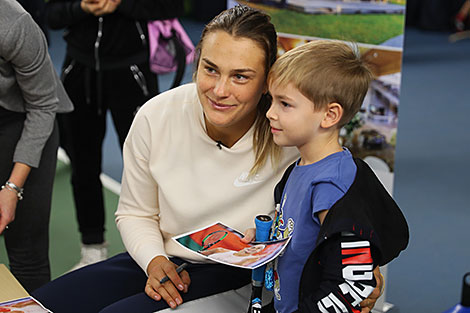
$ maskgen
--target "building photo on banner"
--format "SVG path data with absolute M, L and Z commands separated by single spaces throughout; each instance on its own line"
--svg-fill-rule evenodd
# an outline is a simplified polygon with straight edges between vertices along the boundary
M 348 148 L 354 156 L 362 159 L 368 163 L 391 195 L 393 191 L 394 166 L 400 91 L 406 0 L 372 0 L 368 1 L 322 0 L 256 0 L 254 1 L 228 1 L 228 7 L 243 4 L 262 10 L 270 15 L 278 33 L 278 56 L 291 49 L 310 41 L 330 39 L 357 44 L 362 57 L 366 60 L 374 74 L 374 78 L 360 110 L 352 120 L 340 130 L 340 138 L 342 145 Z M 394 305 L 386 301 L 385 292 L 377 303 L 374 310 L 378 312 L 387 312 Z M 387 281 L 387 266 L 380 268 Z

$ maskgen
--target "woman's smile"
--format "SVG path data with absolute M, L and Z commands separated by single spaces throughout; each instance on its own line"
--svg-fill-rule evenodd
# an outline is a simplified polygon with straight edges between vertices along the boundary
M 208 97 L 209 102 L 215 110 L 226 111 L 236 107 L 236 105 L 225 104 L 218 102 L 215 101 L 209 98 Z

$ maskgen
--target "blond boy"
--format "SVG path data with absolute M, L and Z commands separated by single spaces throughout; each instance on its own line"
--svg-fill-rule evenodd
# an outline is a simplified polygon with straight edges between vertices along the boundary
M 273 99 L 267 114 L 275 143 L 281 146 L 296 146 L 300 153 L 300 159 L 293 164 L 285 175 L 282 196 L 273 234 L 275 238 L 293 237 L 282 256 L 277 259 L 274 268 L 274 305 L 276 312 L 284 313 L 297 312 L 361 312 L 360 302 L 369 296 L 377 284 L 372 271 L 375 266 L 387 263 L 406 247 L 408 240 L 408 229 L 401 211 L 365 163 L 352 157 L 351 153 L 339 143 L 339 131 L 359 111 L 373 75 L 352 45 L 336 41 L 313 41 L 289 51 L 280 57 L 271 69 L 268 79 L 269 90 Z

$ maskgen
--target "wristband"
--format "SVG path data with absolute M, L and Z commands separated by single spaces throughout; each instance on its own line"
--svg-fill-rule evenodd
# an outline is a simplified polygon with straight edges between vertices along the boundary
M 24 189 L 19 187 L 13 183 L 9 181 L 8 181 L 0 188 L 4 189 L 5 188 L 13 192 L 15 192 L 19 200 L 22 200 L 23 198 L 23 193 Z

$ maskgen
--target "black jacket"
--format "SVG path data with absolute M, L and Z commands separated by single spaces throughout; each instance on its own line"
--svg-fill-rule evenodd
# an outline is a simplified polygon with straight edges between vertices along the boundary
M 320 287 L 324 288 L 327 279 L 325 273 L 329 264 L 325 260 L 331 259 L 331 251 L 338 251 L 330 248 L 333 243 L 337 243 L 343 232 L 352 233 L 356 238 L 370 241 L 374 266 L 386 264 L 398 256 L 400 252 L 406 248 L 409 238 L 409 232 L 407 223 L 401 211 L 395 202 L 366 163 L 359 159 L 354 159 L 357 166 L 357 172 L 354 182 L 344 196 L 331 207 L 321 227 L 314 250 L 309 257 L 303 270 L 300 283 L 299 304 L 298 312 L 319 312 L 316 303 L 322 297 Z M 287 171 L 275 189 L 275 202 L 279 203 L 285 183 L 291 170 L 292 166 Z M 333 258 L 342 258 L 339 254 Z
M 47 4 L 47 24 L 52 29 L 59 29 L 66 28 L 64 35 L 67 45 L 67 54 L 79 62 L 97 70 L 127 66 L 131 64 L 145 62 L 148 58 L 148 35 L 147 24 L 148 20 L 166 19 L 176 17 L 182 12 L 182 1 L 178 0 L 122 0 L 115 12 L 99 17 L 84 12 L 80 6 L 80 0 L 50 0 Z M 100 28 L 103 35 L 98 36 Z

